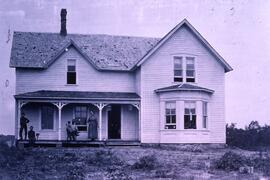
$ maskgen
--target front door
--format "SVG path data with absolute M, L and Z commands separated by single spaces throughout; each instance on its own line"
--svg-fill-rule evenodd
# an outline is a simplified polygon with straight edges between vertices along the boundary
M 111 110 L 108 111 L 108 139 L 121 139 L 121 105 L 113 104 L 115 105 L 111 105 Z

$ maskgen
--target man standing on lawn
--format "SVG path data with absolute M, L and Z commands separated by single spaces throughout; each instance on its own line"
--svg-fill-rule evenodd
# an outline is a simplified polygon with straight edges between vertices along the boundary
M 20 120 L 20 130 L 19 134 L 20 136 L 20 140 L 24 139 L 22 137 L 23 130 L 24 130 L 25 136 L 25 141 L 27 137 L 27 123 L 29 123 L 29 120 L 25 117 L 25 113 L 23 112 L 22 112 Z

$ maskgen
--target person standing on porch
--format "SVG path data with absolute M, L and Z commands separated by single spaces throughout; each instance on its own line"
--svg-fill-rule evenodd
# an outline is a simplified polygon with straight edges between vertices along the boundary
M 92 140 L 93 142 L 97 137 L 97 120 L 95 115 L 93 111 L 90 111 L 90 116 L 88 120 L 88 138 Z
M 36 139 L 36 134 L 34 130 L 33 131 L 33 126 L 30 126 L 30 130 L 28 132 L 29 145 L 32 147 L 34 146 Z
M 26 136 L 24 136 L 26 141 L 27 137 L 27 123 L 31 122 L 25 117 L 25 113 L 23 112 L 21 113 L 20 124 L 20 133 L 19 131 L 20 140 L 24 139 L 22 137 L 23 132 L 24 130 L 24 135 Z

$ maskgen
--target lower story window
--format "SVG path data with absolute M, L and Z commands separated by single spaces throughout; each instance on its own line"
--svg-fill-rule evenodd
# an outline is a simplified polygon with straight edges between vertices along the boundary
M 208 112 L 206 111 L 208 111 L 207 108 L 207 102 L 203 102 L 203 108 L 202 106 L 203 112 L 203 120 L 202 127 L 206 129 L 207 127 Z
M 87 107 L 85 106 L 76 106 L 74 109 L 74 114 L 75 118 L 72 120 L 72 124 L 76 125 L 76 126 L 79 132 L 80 131 L 87 131 Z
M 41 129 L 45 130 L 47 129 L 49 130 L 53 130 L 54 128 L 54 108 L 50 106 L 42 106 L 41 109 Z
M 165 106 L 165 129 L 176 129 L 176 103 L 174 102 L 167 102 Z
M 184 129 L 196 129 L 196 103 L 194 102 L 185 102 L 184 117 Z

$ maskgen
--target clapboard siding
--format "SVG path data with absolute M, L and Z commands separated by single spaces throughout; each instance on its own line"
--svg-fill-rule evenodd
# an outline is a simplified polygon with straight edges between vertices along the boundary
M 82 91 L 102 91 L 109 92 L 107 91 L 122 92 L 135 92 L 135 80 L 133 72 L 122 72 L 102 71 L 98 71 L 86 60 L 79 54 L 75 48 L 71 48 L 62 55 L 48 68 L 44 70 L 16 68 L 16 94 L 34 91 L 41 90 L 59 90 Z M 77 85 L 66 85 L 66 79 L 67 59 L 72 58 L 77 59 Z
M 138 140 L 138 111 L 136 108 L 131 105 L 122 105 L 122 114 L 121 135 L 121 139 L 126 140 Z M 129 107 L 130 106 L 132 107 Z M 132 109 L 129 109 L 130 108 Z
M 168 86 L 173 85 L 173 55 L 191 55 L 195 56 L 196 76 L 196 85 L 208 88 L 215 91 L 209 101 L 209 133 L 207 138 L 209 143 L 225 143 L 225 130 L 224 107 L 224 68 L 219 63 L 185 25 L 183 26 L 174 33 L 163 45 L 142 64 L 141 69 L 141 75 L 142 77 L 141 82 L 142 126 L 142 142 L 147 143 L 159 143 L 161 139 L 160 136 L 160 115 L 159 117 L 160 109 L 159 96 L 153 91 L 156 89 Z M 199 141 L 193 140 L 188 141 L 189 137 L 186 141 L 180 141 L 187 143 L 197 142 Z M 195 139 L 199 138 L 201 136 L 194 136 Z

